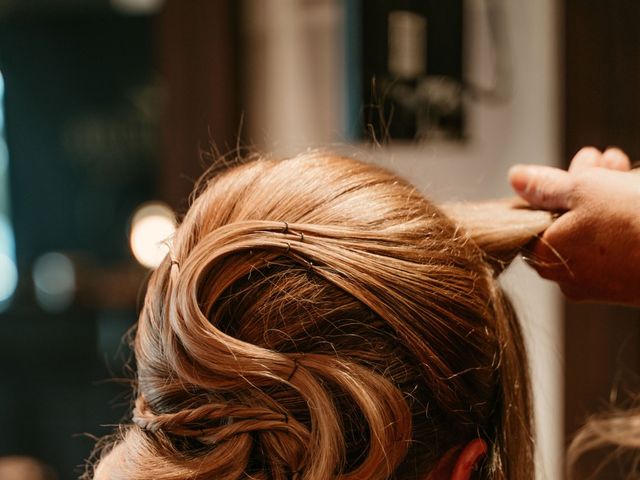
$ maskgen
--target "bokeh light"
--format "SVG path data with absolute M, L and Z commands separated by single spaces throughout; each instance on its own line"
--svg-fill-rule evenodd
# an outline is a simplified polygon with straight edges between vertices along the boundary
M 13 230 L 7 215 L 9 210 L 8 185 L 8 153 L 4 136 L 4 112 L 2 107 L 4 94 L 4 78 L 0 72 L 0 312 L 6 310 L 15 291 L 18 283 L 18 273 L 15 258 L 15 243 Z
M 16 266 L 13 260 L 6 255 L 7 254 L 0 253 L 0 311 L 4 310 L 8 304 L 8 302 L 16 289 L 18 277 Z
M 167 254 L 169 248 L 167 243 L 175 231 L 176 225 L 175 216 L 172 210 L 164 204 L 157 202 L 142 205 L 134 214 L 131 224 L 130 244 L 133 255 L 140 264 L 148 268 L 154 268 L 158 266 Z
M 49 252 L 39 257 L 35 262 L 33 266 L 33 280 L 35 289 L 36 299 L 41 308 L 49 312 L 54 313 L 66 310 L 72 303 L 75 295 L 76 285 L 76 278 L 74 265 L 70 258 L 61 253 L 55 252 Z
M 165 0 L 111 0 L 111 5 L 117 10 L 123 13 L 135 15 L 150 14 L 156 13 L 162 6 Z
M 18 280 L 18 274 L 15 261 L 15 249 L 13 232 L 8 220 L 4 215 L 0 214 L 0 311 L 5 310 L 8 306 L 11 298 L 17 286 Z

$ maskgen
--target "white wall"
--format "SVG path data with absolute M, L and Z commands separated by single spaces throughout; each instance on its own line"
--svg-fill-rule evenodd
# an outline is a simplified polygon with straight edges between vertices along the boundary
M 284 155 L 294 153 L 311 145 L 326 145 L 341 137 L 344 127 L 343 111 L 346 99 L 344 69 L 344 13 L 341 2 L 333 0 L 317 0 L 312 2 L 296 0 L 244 0 L 245 18 L 243 24 L 246 43 L 244 65 L 245 128 L 250 141 L 258 147 Z
M 512 95 L 508 103 L 497 105 L 474 103 L 468 107 L 468 140 L 463 143 L 438 141 L 420 144 L 397 145 L 373 152 L 354 147 L 354 153 L 399 171 L 437 201 L 494 198 L 512 194 L 505 178 L 508 167 L 515 163 L 539 163 L 553 165 L 559 163 L 558 33 L 556 29 L 558 14 L 554 0 L 504 0 L 512 83 Z M 246 62 L 251 102 L 247 106 L 248 133 L 256 145 L 280 154 L 288 154 L 310 147 L 339 142 L 344 128 L 344 84 L 341 2 L 326 0 L 315 3 L 315 18 L 303 9 L 311 3 L 292 0 L 273 2 L 246 0 L 248 48 L 253 52 Z M 561 479 L 564 452 L 562 406 L 561 304 L 557 288 L 539 278 L 519 261 L 501 277 L 517 307 L 527 335 L 532 365 L 538 433 L 538 479 Z M 479 83 L 491 83 L 492 54 L 484 11 L 485 0 L 466 0 L 466 75 Z M 309 25 L 320 28 L 309 30 Z

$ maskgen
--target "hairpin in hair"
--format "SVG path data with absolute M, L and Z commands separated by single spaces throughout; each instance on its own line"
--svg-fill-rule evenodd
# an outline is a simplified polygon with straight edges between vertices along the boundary
M 283 220 L 284 226 L 284 227 L 281 233 L 287 233 L 288 231 L 289 225 L 288 227 L 288 222 L 284 221 Z
M 299 363 L 297 358 L 295 358 L 293 359 L 294 365 L 287 379 L 287 382 L 289 382 L 292 378 L 298 369 Z
M 170 266 L 173 267 L 175 265 L 179 270 L 180 266 L 180 265 L 178 261 L 172 257 L 170 261 Z

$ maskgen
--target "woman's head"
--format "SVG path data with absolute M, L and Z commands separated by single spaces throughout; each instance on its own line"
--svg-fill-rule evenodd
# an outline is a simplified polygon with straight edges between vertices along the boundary
M 533 478 L 531 408 L 526 358 L 518 323 L 498 284 L 486 255 L 467 234 L 407 182 L 388 171 L 353 159 L 310 153 L 285 160 L 258 159 L 233 167 L 205 181 L 172 240 L 171 252 L 151 277 L 136 335 L 137 395 L 132 424 L 122 428 L 120 438 L 102 465 L 109 464 L 110 478 L 155 479 L 413 479 L 426 479 L 441 458 L 480 437 L 490 446 L 480 479 Z

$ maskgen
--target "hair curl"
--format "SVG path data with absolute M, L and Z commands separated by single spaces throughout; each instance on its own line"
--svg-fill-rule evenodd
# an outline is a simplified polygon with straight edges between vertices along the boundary
M 481 479 L 533 479 L 532 417 L 527 361 L 518 321 L 495 278 L 497 256 L 513 255 L 518 246 L 549 224 L 549 216 L 537 216 L 522 223 L 506 221 L 511 233 L 507 235 L 497 220 L 465 229 L 426 199 L 412 185 L 388 170 L 356 160 L 328 154 L 309 153 L 285 160 L 256 158 L 206 179 L 172 240 L 171 253 L 151 276 L 136 334 L 137 388 L 132 423 L 123 426 L 97 467 L 96 478 L 137 480 L 220 479 L 307 480 L 424 479 L 445 453 L 479 437 L 486 440 L 491 451 L 481 470 Z M 459 207 L 449 207 L 450 215 L 464 217 Z M 474 225 L 468 214 L 463 223 Z

